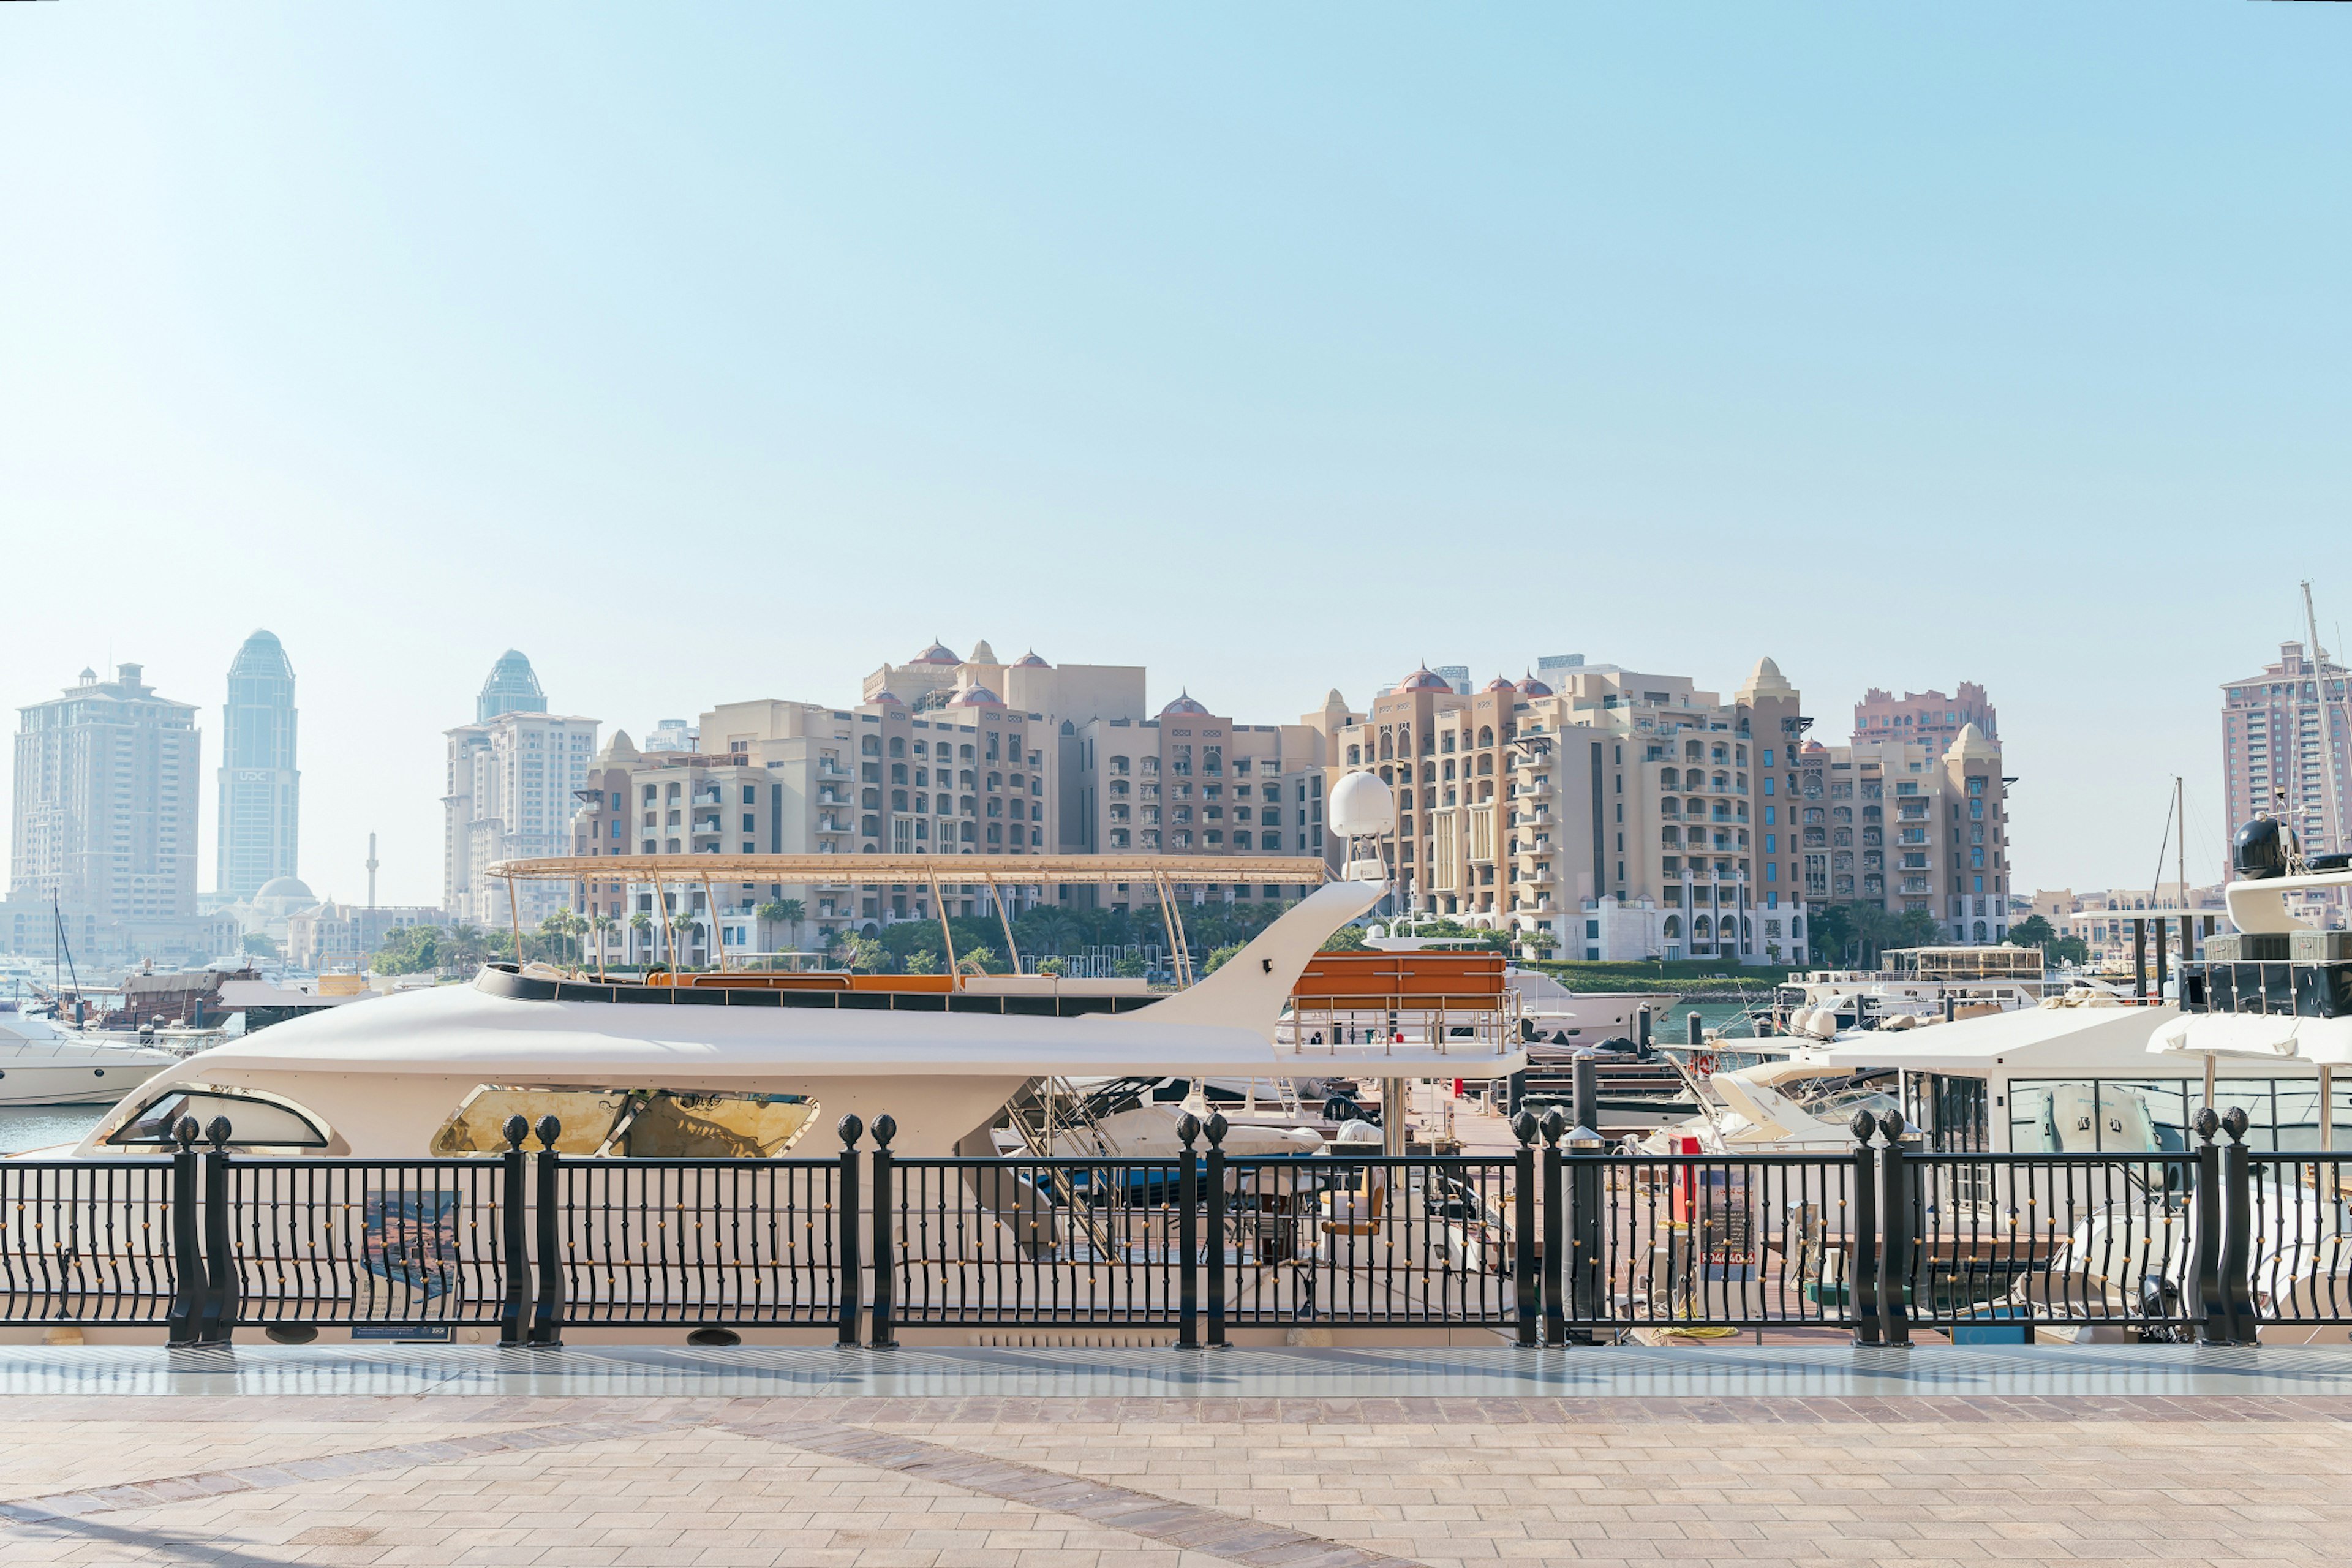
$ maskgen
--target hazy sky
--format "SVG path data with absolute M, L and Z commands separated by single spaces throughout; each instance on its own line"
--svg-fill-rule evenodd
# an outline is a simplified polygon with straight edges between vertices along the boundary
M 1357 704 L 1423 658 L 1494 674 L 1566 650 L 1729 689 L 1769 651 L 1835 739 L 1864 687 L 1990 686 L 2014 775 L 2019 887 L 2147 882 L 2174 772 L 2188 774 L 2198 876 L 2219 863 L 2218 682 L 2256 668 L 2299 626 L 2298 576 L 2316 578 L 2324 632 L 2352 615 L 2347 558 L 2352 6 L 2125 5 L 1482 6 L 206 6 L 85 4 L 0 6 L 0 704 L 37 701 L 111 658 L 205 710 L 206 888 L 225 667 L 255 626 L 280 635 L 301 681 L 304 875 L 320 893 L 359 894 L 366 833 L 382 834 L 386 902 L 439 900 L 441 740 L 507 645 L 530 655 L 556 708 L 631 728 L 751 696 L 852 700 L 863 673 L 929 640 L 1150 667 L 1155 701 L 1182 687 L 1247 722 L 1296 717 L 1335 685 Z

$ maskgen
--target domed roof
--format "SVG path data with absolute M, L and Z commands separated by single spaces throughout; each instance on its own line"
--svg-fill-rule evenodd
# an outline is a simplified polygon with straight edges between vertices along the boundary
M 1188 693 L 1180 693 L 1180 697 L 1172 700 L 1160 710 L 1160 717 L 1176 716 L 1208 716 L 1210 710 L 1197 700 L 1190 698 Z
M 241 646 L 231 665 L 229 674 L 233 677 L 261 677 L 292 680 L 293 673 L 281 644 L 275 635 L 266 630 L 257 629 Z
M 500 656 L 478 696 L 478 723 L 485 724 L 505 712 L 548 712 L 547 700 L 526 655 L 510 647 Z
M 1486 691 L 1492 693 L 1508 692 L 1517 695 L 1518 688 L 1506 677 L 1499 676 L 1486 687 Z
M 971 657 L 971 662 L 981 664 L 994 664 L 998 662 L 991 646 L 984 638 L 974 645 Z
M 1555 696 L 1552 688 L 1537 679 L 1529 671 L 1518 685 L 1517 689 L 1521 696 L 1532 698 Z
M 1776 662 L 1769 657 L 1760 658 L 1746 682 L 1736 695 L 1738 701 L 1751 701 L 1759 696 L 1795 697 L 1796 689 L 1783 676 Z
M 952 704 L 965 706 L 1003 706 L 1002 700 L 990 689 L 982 686 L 973 685 L 961 689 L 951 699 Z
M 1051 668 L 1049 662 L 1037 655 L 1031 649 L 1016 663 L 1018 668 Z
M 305 907 L 317 901 L 312 890 L 299 877 L 284 876 L 273 879 L 263 885 L 255 895 L 256 901 L 269 900 L 294 900 Z
M 1423 666 L 1402 680 L 1394 689 L 1398 695 L 1417 691 L 1432 691 L 1449 692 L 1453 689 L 1446 680 Z
M 887 689 L 876 693 L 868 701 L 872 703 L 880 704 L 891 704 L 900 706 L 907 706 L 902 699 Z
M 962 662 L 960 657 L 943 644 L 935 642 L 917 656 L 912 662 L 919 664 L 941 664 L 953 665 Z

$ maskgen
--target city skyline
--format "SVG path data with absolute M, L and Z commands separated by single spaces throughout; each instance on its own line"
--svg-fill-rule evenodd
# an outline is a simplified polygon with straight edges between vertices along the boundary
M 1769 655 L 1833 733 L 1866 690 L 1989 690 L 2011 766 L 2021 884 L 2127 886 L 2156 859 L 2173 773 L 2189 778 L 2192 863 L 2220 863 L 2219 692 L 2302 633 L 2296 579 L 2315 581 L 2323 641 L 2342 645 L 2344 339 L 2342 175 L 2326 153 L 2352 126 L 2315 15 L 2091 5 L 2036 18 L 2031 50 L 2004 15 L 1565 14 L 1252 18 L 1252 49 L 1171 18 L 1069 15 L 1052 26 L 944 15 L 906 29 L 868 16 L 572 18 L 528 7 L 480 20 L 457 56 L 439 18 L 271 10 L 206 17 L 32 7 L 0 59 L 0 134 L 37 153 L 0 169 L 0 198 L 43 243 L 0 252 L 0 287 L 44 304 L 0 327 L 0 500 L 20 581 L 79 584 L 103 542 L 105 593 L 24 595 L 0 628 L 0 702 L 17 709 L 126 660 L 211 717 L 237 635 L 263 621 L 301 657 L 306 881 L 351 900 L 376 831 L 385 903 L 438 898 L 440 743 L 502 648 L 524 649 L 560 705 L 642 737 L 658 720 L 761 697 L 847 701 L 860 675 L 934 637 L 1150 667 L 1155 705 L 1186 689 L 1224 713 L 1289 716 L 1337 688 L 1359 706 L 1424 658 L 1469 668 L 1475 688 L 1560 648 L 1726 689 Z M 1450 592 L 1463 539 L 1504 556 L 1502 596 Z

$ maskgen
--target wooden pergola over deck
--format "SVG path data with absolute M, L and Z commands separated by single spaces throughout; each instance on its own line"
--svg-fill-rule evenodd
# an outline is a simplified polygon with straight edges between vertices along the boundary
M 824 884 L 927 884 L 941 924 L 950 973 L 957 972 L 953 943 L 941 891 L 942 884 L 985 886 L 997 908 L 1015 972 L 1021 962 L 1000 888 L 1048 883 L 1148 883 L 1157 894 L 1180 986 L 1192 980 L 1173 889 L 1181 885 L 1246 882 L 1318 887 L 1328 879 L 1328 868 L 1320 858 L 1276 856 L 928 855 L 731 855 L 702 854 L 551 857 L 495 862 L 486 874 L 508 881 L 518 963 L 521 952 L 518 881 L 623 882 L 655 886 L 666 909 L 669 884 L 701 885 L 715 916 L 715 887 L 719 883 Z M 722 946 L 717 953 L 722 972 L 727 961 Z

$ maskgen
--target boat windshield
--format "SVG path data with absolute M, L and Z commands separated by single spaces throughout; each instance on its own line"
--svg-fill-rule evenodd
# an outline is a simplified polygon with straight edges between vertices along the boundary
M 115 1146 L 171 1146 L 176 1142 L 174 1130 L 184 1119 L 193 1118 L 200 1130 L 207 1130 L 216 1119 L 226 1119 L 231 1131 L 226 1144 L 230 1147 L 320 1148 L 329 1145 L 329 1136 L 308 1113 L 286 1101 L 246 1093 L 191 1087 L 166 1093 L 136 1113 L 105 1141 Z
M 553 1116 L 562 1129 L 553 1146 L 559 1153 L 629 1158 L 762 1158 L 782 1155 L 795 1143 L 818 1114 L 819 1104 L 812 1096 L 589 1088 L 480 1085 L 472 1090 L 436 1133 L 430 1150 L 436 1156 L 503 1152 L 509 1146 L 504 1124 L 518 1114 L 534 1130 L 542 1117 Z
M 1901 1112 L 1902 1107 L 1895 1096 L 1883 1090 L 1866 1086 L 1848 1086 L 1833 1089 L 1803 1100 L 1808 1113 L 1821 1120 L 1843 1122 L 1850 1120 L 1853 1110 L 1865 1110 L 1877 1116 L 1888 1111 Z

